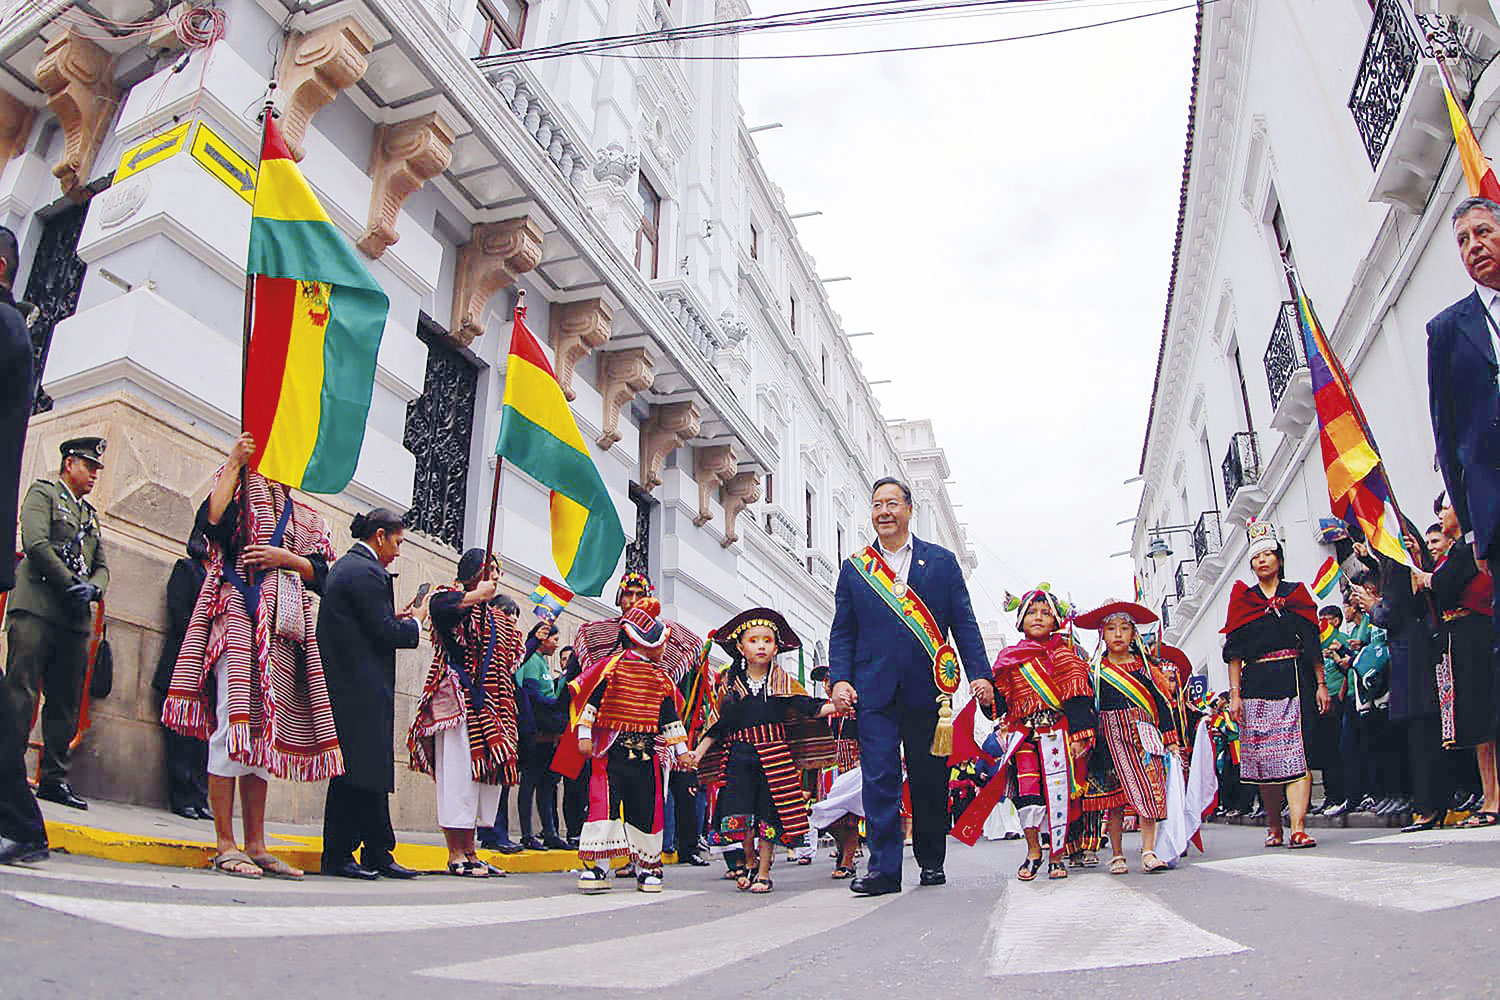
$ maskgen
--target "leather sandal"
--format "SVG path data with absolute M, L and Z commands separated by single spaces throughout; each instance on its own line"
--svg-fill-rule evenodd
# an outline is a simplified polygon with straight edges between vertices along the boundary
M 1058 880 L 1068 878 L 1068 872 L 1066 864 L 1061 861 L 1050 861 L 1048 865 L 1048 876 L 1049 880 Z
M 1128 861 L 1123 855 L 1115 855 L 1110 859 L 1108 871 L 1112 875 L 1124 875 L 1128 873 Z
M 1154 851 L 1143 851 L 1142 856 L 1142 870 L 1148 874 L 1153 874 L 1168 870 L 1168 865 L 1161 861 Z
M 1035 879 L 1043 861 L 1041 857 L 1025 859 L 1017 871 L 1017 878 L 1022 882 L 1030 881 Z
M 757 876 L 751 880 L 748 891 L 753 894 L 768 894 L 773 891 L 774 885 L 773 880 L 768 876 Z
M 831 877 L 836 880 L 845 880 L 854 877 L 857 873 L 856 869 L 852 866 L 841 866 L 834 867 Z
M 1304 849 L 1315 848 L 1318 842 L 1311 836 L 1304 831 L 1296 831 L 1291 836 L 1288 846 L 1291 849 Z
M 1264 844 L 1265 848 L 1279 848 L 1284 846 L 1283 833 L 1281 830 L 1272 830 L 1267 832 Z

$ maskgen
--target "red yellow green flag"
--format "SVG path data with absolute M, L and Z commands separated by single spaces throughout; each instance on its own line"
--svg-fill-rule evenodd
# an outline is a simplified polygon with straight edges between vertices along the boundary
M 1464 111 L 1453 94 L 1445 71 L 1443 84 L 1450 121 L 1470 195 L 1484 197 L 1494 201 L 1500 201 L 1500 181 L 1482 150 Z
M 618 563 L 626 542 L 620 519 L 543 350 L 524 323 L 524 309 L 516 309 L 502 407 L 502 420 L 496 454 L 550 489 L 550 519 L 554 560 L 569 589 L 587 596 L 599 596 Z
M 253 208 L 247 272 L 254 284 L 253 317 L 245 372 L 243 428 L 255 437 L 256 449 L 250 466 L 268 478 L 311 493 L 339 493 L 352 479 L 362 446 L 375 375 L 376 359 L 388 310 L 387 297 L 354 250 L 336 228 L 294 162 L 273 120 L 266 123 Z

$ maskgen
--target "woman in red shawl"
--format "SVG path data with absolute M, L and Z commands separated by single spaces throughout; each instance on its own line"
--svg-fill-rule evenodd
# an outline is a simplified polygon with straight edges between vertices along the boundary
M 162 710 L 162 722 L 174 731 L 209 743 L 208 784 L 218 843 L 213 868 L 237 877 L 301 878 L 303 873 L 270 854 L 265 842 L 264 819 L 268 776 L 298 781 L 320 781 L 344 773 L 342 755 L 315 636 L 316 620 L 309 591 L 320 593 L 334 554 L 325 520 L 309 507 L 292 499 L 288 488 L 245 468 L 256 448 L 252 435 L 240 435 L 198 513 L 196 528 L 210 543 L 210 563 L 182 643 Z M 233 831 L 234 790 L 238 780 L 244 812 L 245 851 L 238 850 Z
M 1017 625 L 1024 635 L 1022 641 L 1002 651 L 994 667 L 996 711 L 1005 732 L 1022 734 L 1010 764 L 1016 804 L 1027 844 L 1027 857 L 1016 873 L 1022 882 L 1035 878 L 1042 862 L 1040 830 L 1045 820 L 1050 830 L 1049 880 L 1068 877 L 1064 858 L 1067 823 L 1080 813 L 1076 800 L 1083 790 L 1079 781 L 1094 743 L 1095 710 L 1087 666 L 1062 630 L 1066 620 L 1058 600 L 1046 589 L 1034 590 L 1020 598 Z M 1048 792 L 1063 791 L 1062 805 Z
M 1223 655 L 1228 667 L 1230 691 L 1229 713 L 1241 729 L 1241 781 L 1260 785 L 1268 826 L 1266 847 L 1283 846 L 1282 813 L 1283 796 L 1288 804 L 1292 829 L 1290 848 L 1315 848 L 1316 842 L 1304 829 L 1311 796 L 1311 782 L 1306 753 L 1306 734 L 1313 712 L 1326 713 L 1332 704 L 1323 676 L 1316 605 L 1304 584 L 1283 581 L 1284 556 L 1274 528 L 1269 522 L 1253 521 L 1247 526 L 1249 563 L 1258 581 L 1253 587 L 1237 580 L 1230 595 Z

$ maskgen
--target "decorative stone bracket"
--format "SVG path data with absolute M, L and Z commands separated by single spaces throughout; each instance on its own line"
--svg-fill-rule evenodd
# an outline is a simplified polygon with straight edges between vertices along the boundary
M 483 331 L 482 314 L 497 291 L 514 283 L 519 274 L 532 270 L 541 261 L 543 234 L 539 226 L 526 216 L 499 222 L 479 224 L 473 227 L 470 241 L 460 248 L 455 275 L 451 337 L 467 348 Z
M 710 499 L 715 488 L 725 485 L 738 473 L 738 457 L 732 444 L 726 444 L 697 449 L 695 455 L 695 474 L 699 487 L 699 515 L 693 519 L 694 526 L 701 527 L 711 519 Z
M 599 384 L 603 399 L 602 432 L 595 442 L 603 450 L 607 450 L 622 438 L 617 428 L 622 409 L 632 401 L 638 393 L 650 388 L 654 381 L 654 363 L 643 347 L 602 354 L 599 369 Z
M 726 548 L 738 541 L 739 537 L 735 529 L 737 518 L 746 507 L 759 501 L 761 497 L 761 478 L 759 473 L 751 471 L 738 473 L 723 486 L 723 499 L 725 536 L 720 545 Z
M 316 113 L 335 99 L 340 91 L 352 85 L 364 75 L 368 65 L 367 58 L 373 47 L 372 39 L 353 17 L 347 17 L 306 33 L 292 36 L 285 48 L 277 72 L 278 88 L 284 95 L 279 127 L 290 152 L 298 162 L 304 157 L 303 141 L 308 124 Z
M 604 300 L 596 299 L 553 305 L 551 312 L 550 337 L 556 352 L 557 379 L 567 400 L 573 401 L 577 394 L 571 387 L 576 366 L 593 351 L 603 346 L 610 338 L 612 314 Z
M 378 257 L 400 238 L 395 228 L 398 214 L 406 198 L 428 180 L 445 170 L 451 161 L 451 149 L 456 137 L 453 128 L 435 112 L 394 124 L 376 126 L 369 173 L 373 181 L 366 229 L 356 245 L 371 258 Z
M 26 105 L 7 93 L 0 92 L 0 172 L 13 159 L 21 153 L 30 134 L 36 115 L 36 109 Z
M 65 137 L 64 152 L 52 169 L 65 195 L 76 200 L 84 200 L 93 162 L 115 112 L 120 96 L 112 77 L 112 57 L 106 49 L 71 30 L 48 43 L 36 71 L 37 84 L 46 95 L 48 105 L 58 119 Z
M 650 417 L 641 427 L 640 468 L 640 484 L 648 493 L 662 483 L 661 474 L 668 454 L 700 433 L 700 413 L 696 403 L 690 400 L 653 406 Z

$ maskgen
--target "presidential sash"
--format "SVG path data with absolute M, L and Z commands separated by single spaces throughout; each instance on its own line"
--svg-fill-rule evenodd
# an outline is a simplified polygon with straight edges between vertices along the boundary
M 1156 725 L 1160 726 L 1160 718 L 1156 703 L 1145 683 L 1131 672 L 1120 669 L 1105 656 L 1096 669 L 1096 674 L 1099 679 L 1123 695 L 1131 704 L 1145 712 Z
M 932 659 L 934 681 L 939 690 L 939 720 L 934 735 L 931 751 L 935 756 L 946 756 L 952 752 L 952 696 L 958 689 L 961 673 L 957 654 L 945 640 L 935 618 L 917 593 L 904 583 L 898 583 L 895 575 L 873 544 L 852 556 L 849 560 L 859 578 L 865 582 L 891 611 L 902 621 Z

